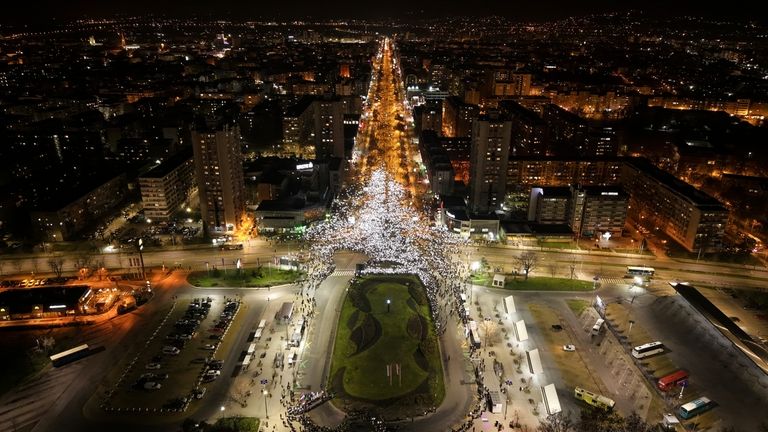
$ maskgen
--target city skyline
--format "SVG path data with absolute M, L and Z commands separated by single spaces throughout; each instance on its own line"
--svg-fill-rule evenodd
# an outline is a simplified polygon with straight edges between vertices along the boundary
M 48 431 L 245 432 L 467 432 L 476 430 L 562 432 L 617 430 L 640 432 L 693 428 L 708 432 L 768 432 L 768 425 L 753 409 L 768 404 L 768 58 L 766 25 L 729 20 L 748 8 L 723 12 L 721 5 L 645 3 L 642 13 L 609 13 L 609 2 L 512 4 L 356 3 L 265 5 L 259 13 L 277 18 L 249 18 L 255 4 L 152 3 L 141 1 L 116 5 L 85 2 L 50 5 L 30 24 L 0 25 L 0 353 L 0 430 Z
M 429 1 L 416 3 L 397 0 L 381 4 L 365 5 L 349 0 L 321 3 L 303 0 L 293 1 L 289 9 L 278 3 L 241 3 L 215 4 L 200 0 L 189 2 L 172 1 L 152 2 L 145 0 L 108 4 L 94 0 L 81 0 L 66 2 L 57 2 L 50 0 L 42 0 L 33 4 L 14 4 L 0 22 L 10 22 L 18 24 L 35 24 L 40 22 L 96 18 L 107 18 L 122 15 L 152 14 L 169 17 L 192 17 L 246 20 L 270 19 L 285 20 L 295 19 L 324 20 L 357 18 L 362 19 L 394 19 L 417 20 L 447 17 L 473 17 L 499 15 L 517 21 L 547 21 L 596 14 L 634 12 L 646 17 L 663 18 L 678 16 L 765 22 L 764 19 L 754 13 L 754 5 L 746 4 L 737 6 L 719 2 L 698 2 L 689 0 L 672 2 L 656 1 L 615 3 L 607 0 L 594 0 L 576 3 L 563 0 L 549 0 L 541 2 L 507 3 L 486 0 L 470 4 Z

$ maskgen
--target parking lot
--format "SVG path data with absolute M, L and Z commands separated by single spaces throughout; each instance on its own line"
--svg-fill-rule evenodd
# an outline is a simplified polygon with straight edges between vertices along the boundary
M 183 411 L 192 406 L 207 393 L 206 386 L 218 379 L 225 363 L 216 359 L 228 337 L 228 331 L 240 307 L 240 303 L 233 300 L 224 301 L 207 298 L 190 298 L 185 300 L 178 300 L 175 307 L 158 327 L 143 349 L 125 367 L 123 375 L 111 394 L 106 409 L 122 411 L 147 410 L 155 412 L 174 412 Z

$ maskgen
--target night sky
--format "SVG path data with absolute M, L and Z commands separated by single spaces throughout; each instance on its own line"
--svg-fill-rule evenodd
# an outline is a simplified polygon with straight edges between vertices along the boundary
M 500 15 L 519 20 L 545 20 L 596 13 L 623 11 L 630 9 L 641 11 L 648 15 L 659 16 L 693 15 L 697 16 L 765 19 L 759 12 L 757 1 L 728 2 L 715 0 L 714 5 L 702 0 L 666 1 L 651 0 L 642 2 L 613 0 L 562 0 L 498 1 L 478 0 L 469 1 L 431 0 L 383 0 L 374 2 L 370 0 L 339 0 L 335 1 L 319 0 L 270 1 L 259 0 L 237 1 L 193 0 L 42 0 L 5 2 L 0 20 L 17 23 L 41 23 L 52 18 L 63 19 L 110 16 L 116 14 L 137 14 L 155 13 L 173 17 L 197 16 L 252 18 L 290 18 L 305 17 L 328 18 L 375 18 L 382 17 L 403 18 L 407 17 L 420 18 L 465 15 Z

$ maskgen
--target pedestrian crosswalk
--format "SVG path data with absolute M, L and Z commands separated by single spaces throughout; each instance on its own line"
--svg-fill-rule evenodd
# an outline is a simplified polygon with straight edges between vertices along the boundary
M 332 276 L 354 276 L 355 274 L 355 270 L 335 270 L 332 274 Z
M 599 282 L 603 285 L 612 284 L 616 285 L 619 284 L 627 284 L 631 282 L 631 279 L 625 279 L 621 277 L 600 277 L 598 281 Z

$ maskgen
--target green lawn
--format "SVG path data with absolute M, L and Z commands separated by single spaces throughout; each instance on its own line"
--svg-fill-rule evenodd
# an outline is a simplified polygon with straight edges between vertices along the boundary
M 567 299 L 566 302 L 568 306 L 573 312 L 577 317 L 580 317 L 583 311 L 589 306 L 590 302 L 580 299 Z
M 228 269 L 225 273 L 222 269 L 213 270 L 209 272 L 204 271 L 192 272 L 188 277 L 189 283 L 195 286 L 202 287 L 214 287 L 218 286 L 229 287 L 264 287 L 292 283 L 303 276 L 303 272 L 292 270 L 282 270 L 271 268 L 245 268 L 238 272 L 233 269 Z
M 369 276 L 350 286 L 339 320 L 332 360 L 330 386 L 339 396 L 346 396 L 354 400 L 390 405 L 397 401 L 412 408 L 440 405 L 445 393 L 439 349 L 423 288 L 417 278 L 404 276 Z M 399 363 L 402 377 L 393 374 L 391 385 L 387 373 L 387 364 Z M 388 312 L 387 299 L 391 302 Z
M 591 291 L 593 288 L 593 283 L 590 281 L 584 281 L 575 279 L 540 277 L 531 277 L 526 281 L 521 275 L 514 279 L 507 276 L 507 280 L 505 285 L 505 289 L 516 290 L 545 291 Z
M 486 285 L 490 286 L 493 279 L 491 273 L 478 272 L 471 275 L 470 279 L 472 284 L 481 285 Z

